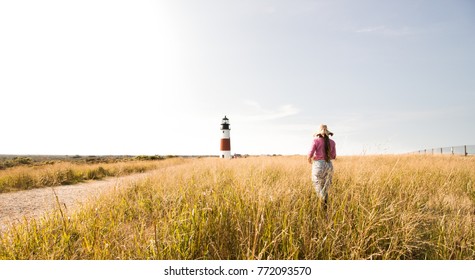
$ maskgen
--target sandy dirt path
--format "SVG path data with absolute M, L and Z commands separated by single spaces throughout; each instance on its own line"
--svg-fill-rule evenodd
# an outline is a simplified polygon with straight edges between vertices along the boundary
M 46 213 L 58 208 L 58 205 L 54 193 L 55 192 L 62 207 L 66 207 L 69 213 L 73 211 L 78 207 L 89 199 L 92 199 L 107 191 L 128 186 L 132 182 L 140 180 L 150 175 L 153 171 L 135 174 L 120 177 L 107 178 L 103 180 L 86 182 L 74 185 L 62 186 L 54 187 L 54 192 L 52 187 L 41 188 L 16 192 L 0 194 L 0 232 L 3 231 L 13 224 L 26 219 L 38 218 L 42 216 Z

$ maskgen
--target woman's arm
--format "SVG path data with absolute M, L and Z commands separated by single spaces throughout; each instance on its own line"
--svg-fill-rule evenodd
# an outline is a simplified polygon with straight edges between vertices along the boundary
M 309 163 L 312 163 L 313 161 L 313 156 L 316 150 L 316 148 L 315 139 L 312 143 L 312 145 L 310 151 L 309 151 L 307 159 Z
M 332 159 L 336 159 L 336 144 L 333 140 L 332 142 L 331 157 Z

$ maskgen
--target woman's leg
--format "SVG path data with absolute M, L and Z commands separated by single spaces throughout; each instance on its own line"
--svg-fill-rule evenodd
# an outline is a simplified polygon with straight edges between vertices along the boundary
M 323 192 L 325 180 L 324 175 L 324 167 L 322 162 L 320 161 L 314 161 L 312 165 L 312 181 L 313 181 L 316 192 L 319 198 L 323 199 Z
M 333 173 L 333 167 L 331 162 L 327 163 L 326 164 L 323 177 L 322 197 L 326 203 L 328 199 L 328 192 L 330 187 L 332 183 Z

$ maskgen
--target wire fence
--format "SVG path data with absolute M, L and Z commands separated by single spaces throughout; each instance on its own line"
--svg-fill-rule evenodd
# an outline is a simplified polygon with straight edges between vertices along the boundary
M 471 155 L 475 155 L 475 145 L 465 145 L 461 146 L 457 146 L 447 147 L 435 148 L 420 150 L 410 153 L 413 154 L 431 154 L 435 155 L 437 154 L 458 155 L 462 155 L 466 156 Z

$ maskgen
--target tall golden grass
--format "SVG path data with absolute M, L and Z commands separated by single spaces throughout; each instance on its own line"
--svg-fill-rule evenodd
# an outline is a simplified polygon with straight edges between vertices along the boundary
M 143 172 L 157 168 L 160 164 L 159 161 L 127 161 L 123 162 L 90 164 L 86 163 L 60 162 L 48 165 L 28 166 L 18 166 L 3 170 L 0 170 L 0 193 L 36 188 L 75 184 L 81 182 L 88 180 L 99 180 L 109 176 L 120 176 L 135 173 Z
M 253 259 L 475 259 L 475 158 L 451 156 L 373 156 L 341 157 L 334 162 L 335 170 L 334 181 L 329 194 L 329 205 L 326 211 L 321 207 L 310 180 L 310 166 L 302 156 L 288 157 L 254 157 L 229 161 L 216 159 L 199 159 L 161 169 L 148 178 L 120 191 L 108 194 L 68 217 L 59 211 L 36 221 L 26 222 L 3 233 L 0 238 L 0 259 Z

